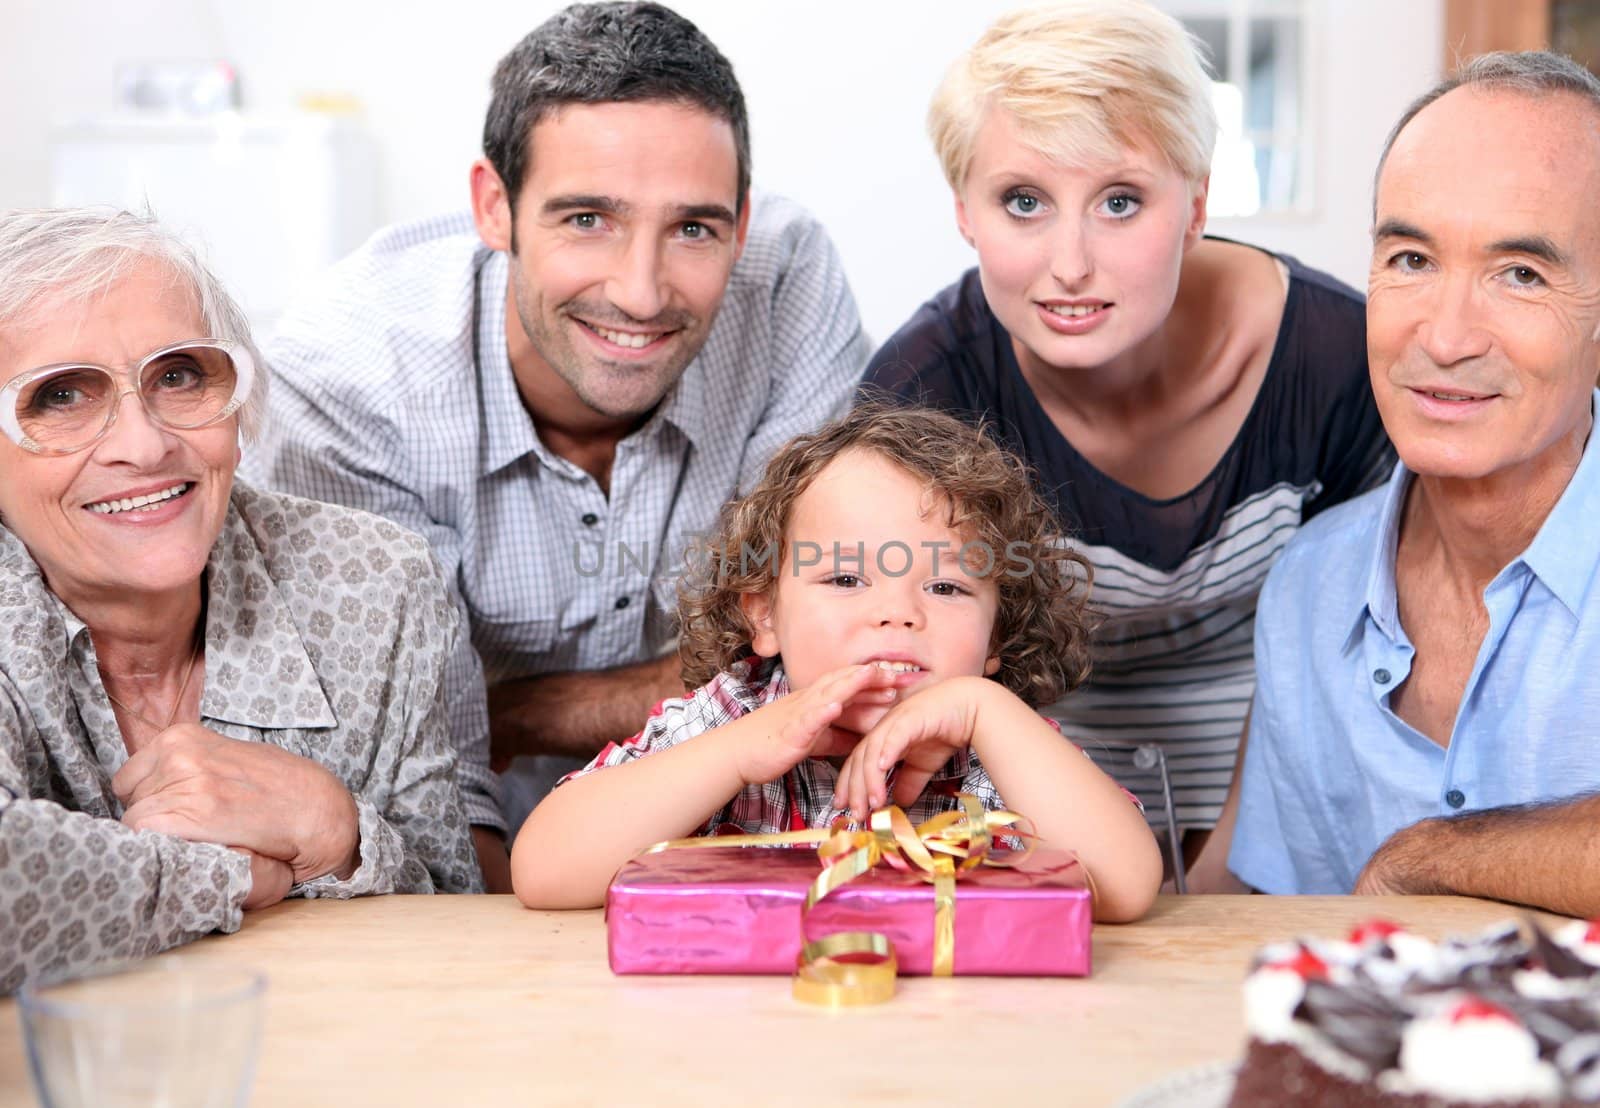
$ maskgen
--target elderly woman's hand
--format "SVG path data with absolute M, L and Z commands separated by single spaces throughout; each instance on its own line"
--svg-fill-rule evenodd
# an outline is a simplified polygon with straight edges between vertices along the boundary
M 272 745 L 232 740 L 194 723 L 173 725 L 131 756 L 113 777 L 113 789 L 126 806 L 122 821 L 130 827 L 172 834 L 187 839 L 243 848 L 289 864 L 295 881 L 309 880 L 331 873 L 340 880 L 350 877 L 358 864 L 359 835 L 356 802 L 343 784 L 322 765 Z
M 242 848 L 235 847 L 236 851 L 246 856 L 250 860 L 252 888 L 241 906 L 246 911 L 268 907 L 281 901 L 288 893 L 294 882 L 293 872 L 286 862 Z

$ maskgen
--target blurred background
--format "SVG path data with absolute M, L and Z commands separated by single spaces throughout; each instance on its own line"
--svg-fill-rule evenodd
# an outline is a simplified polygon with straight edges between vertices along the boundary
M 271 0 L 0 0 L 0 207 L 99 202 L 150 206 L 200 245 L 264 332 L 307 280 L 387 222 L 466 208 L 468 166 L 476 155 L 493 64 L 517 39 L 563 5 L 549 0 Z M 1405 105 L 1459 57 L 1489 49 L 1555 46 L 1594 64 L 1600 0 L 1163 0 L 1210 48 L 1223 133 L 1213 170 L 1211 231 L 1285 251 L 1364 288 L 1372 171 L 1385 134 Z M 919 303 L 974 262 L 954 228 L 950 197 L 922 128 L 926 104 L 945 68 L 1011 0 L 678 0 L 672 5 L 699 24 L 733 62 L 750 104 L 755 185 L 791 196 L 817 213 L 833 233 L 873 339 L 886 338 Z

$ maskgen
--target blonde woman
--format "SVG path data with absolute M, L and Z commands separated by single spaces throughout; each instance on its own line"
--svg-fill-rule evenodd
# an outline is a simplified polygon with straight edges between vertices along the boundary
M 1194 889 L 1238 888 L 1225 871 L 1229 788 L 1253 687 L 1252 638 L 1256 595 L 1275 556 L 1305 519 L 1382 481 L 1393 460 L 1367 384 L 1363 301 L 1355 291 L 1291 258 L 1203 234 L 1215 125 L 1208 78 L 1192 40 L 1170 15 L 1129 0 L 1077 0 L 1005 15 L 950 69 L 928 113 L 930 132 L 954 196 L 958 227 L 977 252 L 977 266 L 920 308 L 872 359 L 863 388 L 986 420 L 1031 464 L 1039 487 L 1094 568 L 1093 603 L 1103 618 L 1092 645 L 1091 682 L 1054 710 L 1068 735 L 1091 750 L 1097 742 L 1159 741 L 1167 752 Z M 1219 848 L 1199 853 L 1220 818 Z

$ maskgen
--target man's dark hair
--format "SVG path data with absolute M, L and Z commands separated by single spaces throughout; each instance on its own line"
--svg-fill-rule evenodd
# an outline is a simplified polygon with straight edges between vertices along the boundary
M 513 209 L 527 172 L 532 127 L 562 105 L 652 101 L 680 102 L 694 105 L 727 122 L 733 130 L 737 154 L 737 207 L 742 208 L 750 183 L 749 129 L 745 102 L 730 63 L 693 23 L 662 5 L 648 2 L 573 3 L 528 34 L 497 64 L 483 135 L 483 151 L 505 186 Z

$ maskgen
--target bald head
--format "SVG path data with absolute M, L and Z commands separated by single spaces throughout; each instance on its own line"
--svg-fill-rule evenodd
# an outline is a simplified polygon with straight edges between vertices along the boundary
M 1526 233 L 1519 236 L 1532 244 L 1545 241 L 1533 251 L 1551 261 L 1568 260 L 1551 256 L 1563 249 L 1549 240 L 1562 237 L 1570 247 L 1596 217 L 1592 199 L 1600 185 L 1600 102 L 1566 91 L 1531 94 L 1520 89 L 1480 85 L 1460 85 L 1437 97 L 1415 113 L 1393 137 L 1375 183 L 1373 238 L 1383 237 L 1388 222 L 1406 218 L 1405 211 L 1435 209 L 1448 198 L 1469 200 L 1464 210 L 1475 211 L 1491 197 L 1514 206 L 1502 215 L 1521 212 Z
M 1437 100 L 1459 88 L 1518 92 L 1530 97 L 1541 97 L 1559 93 L 1568 93 L 1588 101 L 1600 114 L 1600 78 L 1567 56 L 1548 51 L 1505 52 L 1497 51 L 1472 57 L 1454 73 L 1420 96 L 1409 105 L 1389 134 L 1379 158 L 1374 179 L 1374 203 L 1378 184 L 1391 151 L 1400 135 L 1417 115 Z
M 1391 438 L 1407 467 L 1420 476 L 1477 480 L 1556 470 L 1579 454 L 1589 427 L 1590 397 L 1600 365 L 1600 222 L 1592 198 L 1600 194 L 1600 100 L 1566 88 L 1532 93 L 1519 86 L 1461 82 L 1428 100 L 1397 129 L 1375 188 L 1372 265 L 1368 285 L 1368 353 L 1375 398 Z

